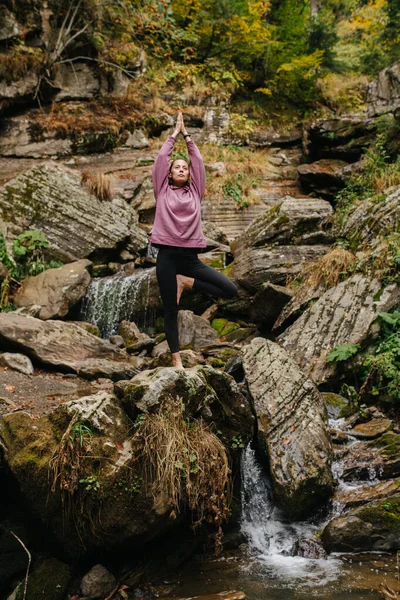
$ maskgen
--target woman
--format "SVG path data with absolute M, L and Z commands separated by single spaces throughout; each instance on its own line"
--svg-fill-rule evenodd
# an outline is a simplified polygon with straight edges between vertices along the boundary
M 173 366 L 182 369 L 183 367 L 179 350 L 179 341 L 177 320 L 178 306 L 182 292 L 186 287 L 207 292 L 214 296 L 233 298 L 237 293 L 236 286 L 225 276 L 200 261 L 196 254 L 207 246 L 201 227 L 201 200 L 205 190 L 205 170 L 201 154 L 185 128 L 182 114 L 178 113 L 175 130 L 163 145 L 153 166 L 153 183 L 156 202 L 156 214 L 151 236 L 151 244 L 159 248 L 156 271 L 164 308 L 165 331 L 171 353 Z M 184 136 L 191 164 L 182 159 L 170 160 L 176 138 L 180 133 Z

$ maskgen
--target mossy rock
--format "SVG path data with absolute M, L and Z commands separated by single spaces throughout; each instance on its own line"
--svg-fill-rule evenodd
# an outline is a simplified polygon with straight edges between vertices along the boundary
M 384 434 L 370 444 L 374 446 L 378 447 L 383 455 L 394 458 L 400 456 L 400 435 L 393 433 L 389 432 Z
M 29 577 L 27 588 L 26 600 L 63 600 L 66 596 L 67 588 L 71 575 L 70 567 L 66 564 L 56 559 L 52 558 L 44 561 Z M 15 600 L 22 600 L 24 586 L 20 584 Z
M 400 495 L 372 502 L 350 511 L 344 515 L 332 520 L 323 531 L 322 538 L 324 546 L 327 551 L 351 552 L 356 551 L 394 551 L 400 549 Z
M 256 330 L 254 327 L 240 328 L 238 327 L 230 332 L 226 335 L 224 336 L 227 342 L 240 342 L 245 340 L 256 332 Z

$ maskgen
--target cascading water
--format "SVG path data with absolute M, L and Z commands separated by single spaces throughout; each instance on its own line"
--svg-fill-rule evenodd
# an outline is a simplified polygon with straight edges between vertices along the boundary
M 302 522 L 290 522 L 273 503 L 271 482 L 268 477 L 262 470 L 256 458 L 255 452 L 249 445 L 242 455 L 241 463 L 242 481 L 242 510 L 241 531 L 246 535 L 251 555 L 265 574 L 266 578 L 284 576 L 297 585 L 302 582 L 306 582 L 321 585 L 336 577 L 339 564 L 339 560 L 311 559 L 293 555 L 296 544 L 301 540 L 311 540 L 320 527 L 322 523 Z
M 81 319 L 98 326 L 102 336 L 106 338 L 116 333 L 121 320 L 130 320 L 135 322 L 140 328 L 153 327 L 155 318 L 155 311 L 149 308 L 149 298 L 151 279 L 154 272 L 154 268 L 138 270 L 129 276 L 119 274 L 109 277 L 93 279 L 82 304 L 80 315 Z

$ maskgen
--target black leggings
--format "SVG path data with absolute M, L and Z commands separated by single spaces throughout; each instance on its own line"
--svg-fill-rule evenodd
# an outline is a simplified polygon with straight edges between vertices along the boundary
M 158 253 L 156 270 L 157 278 L 164 307 L 165 333 L 172 354 L 179 351 L 179 340 L 177 318 L 178 312 L 176 275 L 179 274 L 194 278 L 193 290 L 205 291 L 214 296 L 225 298 L 233 298 L 237 293 L 237 288 L 227 277 L 199 260 L 196 249 L 174 247 L 170 247 L 161 247 Z

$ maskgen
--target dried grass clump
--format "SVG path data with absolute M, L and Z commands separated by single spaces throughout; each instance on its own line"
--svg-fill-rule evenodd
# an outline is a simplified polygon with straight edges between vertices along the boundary
M 110 176 L 102 173 L 93 173 L 84 172 L 82 175 L 81 184 L 84 185 L 90 194 L 94 194 L 99 200 L 104 201 L 112 201 L 112 180 Z
M 328 289 L 335 286 L 353 273 L 356 267 L 357 259 L 355 255 L 351 252 L 342 248 L 337 247 L 332 249 L 325 255 L 312 262 L 307 263 L 301 271 L 300 276 L 304 281 L 303 286 L 310 286 L 317 289 L 321 285 Z M 299 275 L 295 278 L 298 279 Z
M 221 523 L 230 515 L 231 487 L 231 473 L 227 452 L 223 444 L 202 419 L 187 423 L 184 418 L 181 399 L 168 402 L 158 414 L 149 415 L 139 427 L 134 437 L 135 443 L 140 445 L 140 460 L 144 482 L 152 491 L 155 503 L 166 498 L 171 506 L 171 518 L 175 518 L 176 514 L 187 507 L 191 511 L 194 528 L 207 521 L 216 527 L 216 551 L 220 551 L 222 535 Z

